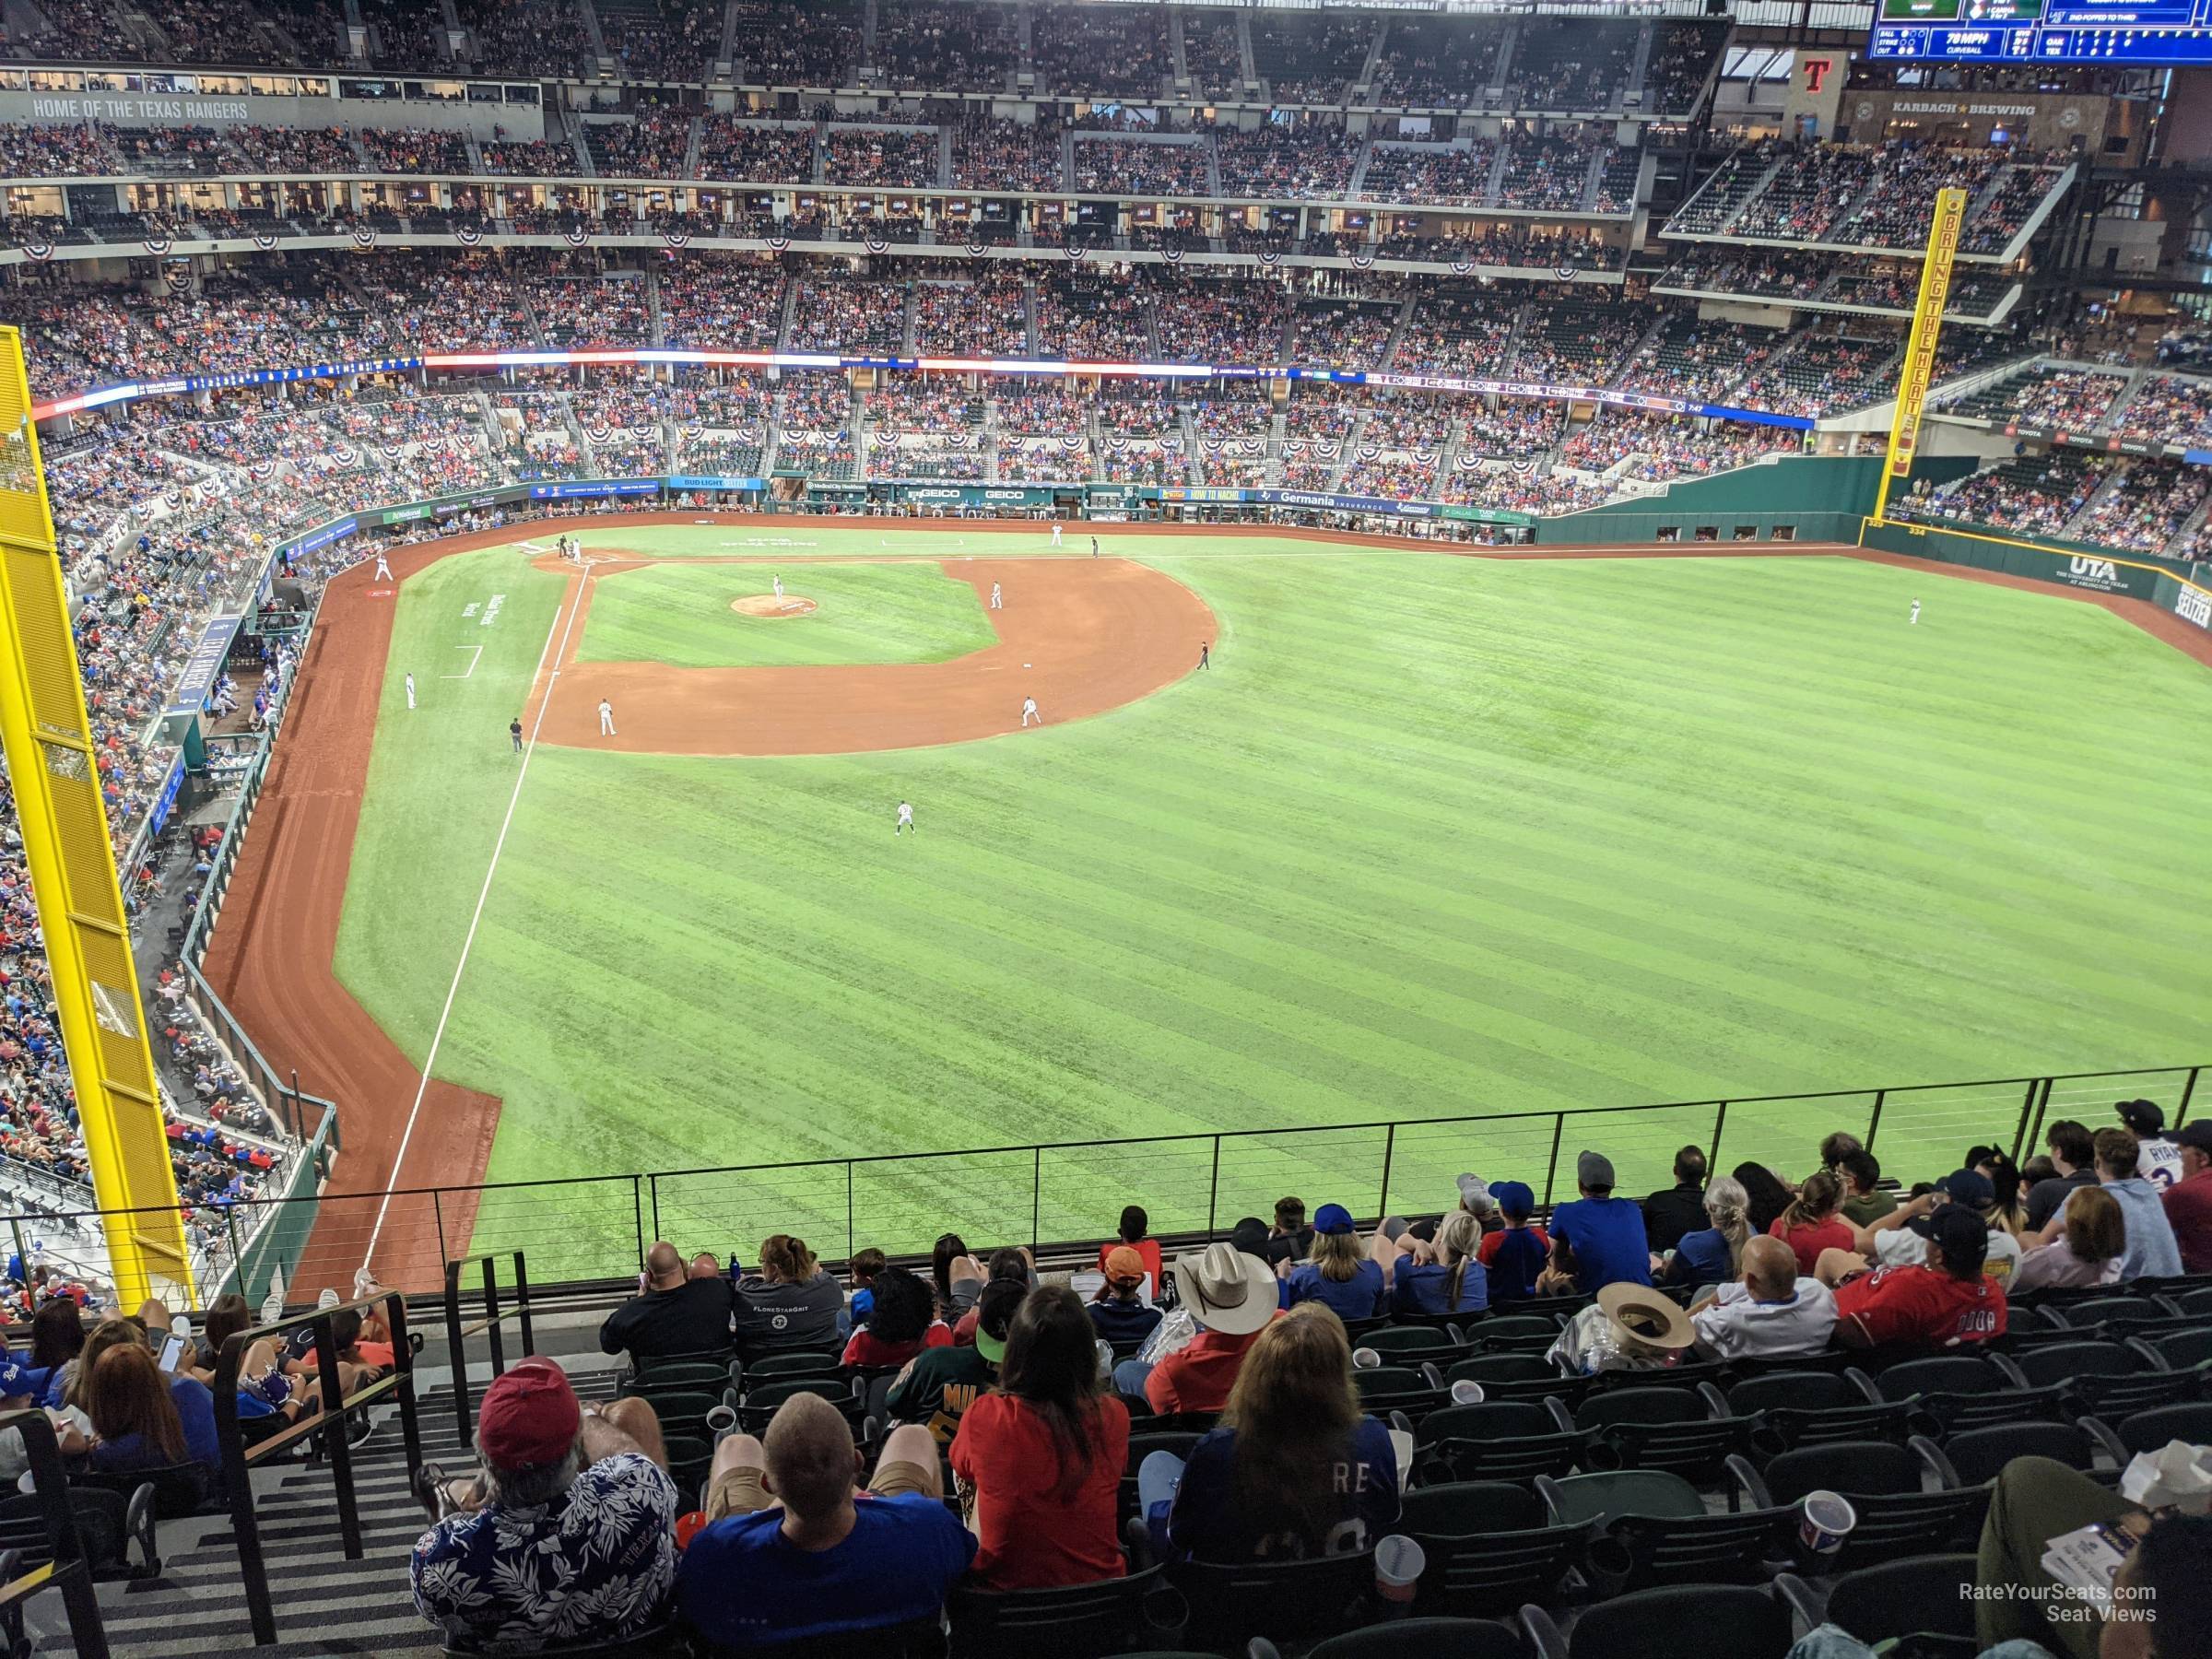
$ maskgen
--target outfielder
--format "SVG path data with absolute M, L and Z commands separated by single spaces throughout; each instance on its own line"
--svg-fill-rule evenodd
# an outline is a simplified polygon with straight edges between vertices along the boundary
M 1036 700 L 1032 696 L 1024 699 L 1022 710 L 1022 728 L 1026 729 L 1033 718 L 1040 726 L 1043 724 Z
M 911 804 L 903 800 L 898 806 L 894 833 L 897 835 L 914 829 L 913 817 L 913 809 Z
M 610 736 L 617 735 L 611 702 L 603 698 L 598 706 L 598 712 L 601 735 Z
M 1051 525 L 1051 546 L 1055 548 L 1062 547 L 1063 543 L 1063 532 L 1062 525 L 1056 522 Z
M 407 707 L 412 712 L 416 707 L 416 689 L 414 677 L 411 672 L 405 674 L 405 686 Z
M 383 582 L 394 580 L 384 552 L 379 550 L 375 556 L 374 581 Z
M 1916 598 L 1912 603 L 1910 619 L 1911 625 L 1916 625 L 1922 608 L 1921 602 Z
M 995 609 L 1003 608 L 1003 601 L 1001 584 L 994 581 L 991 591 L 989 605 L 989 608 Z

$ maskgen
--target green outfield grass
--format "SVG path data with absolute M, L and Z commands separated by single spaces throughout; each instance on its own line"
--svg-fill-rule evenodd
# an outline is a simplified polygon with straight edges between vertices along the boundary
M 938 561 L 869 564 L 660 564 L 598 578 L 584 628 L 580 660 L 593 662 L 657 662 L 678 667 L 770 666 L 939 662 L 987 648 L 997 641 L 973 588 L 947 577 Z M 804 616 L 765 618 L 738 615 L 730 606 L 739 597 L 770 594 L 771 576 L 782 578 L 786 598 L 811 598 L 818 608 Z
M 1092 1149 L 841 1171 L 664 1181 L 647 1224 L 688 1249 L 742 1247 L 790 1227 L 832 1255 L 854 1242 L 909 1248 L 951 1224 L 975 1241 L 1030 1237 L 1033 1176 L 1044 1237 L 1099 1233 L 1135 1197 L 1161 1230 L 1247 1213 L 1285 1190 L 1371 1213 L 1384 1201 L 1382 1135 L 1230 1141 L 1217 1182 L 1210 1141 L 1153 1154 L 1119 1147 L 1130 1137 L 1472 1115 L 1479 1124 L 1399 1135 L 1388 1149 L 1390 1208 L 1440 1208 L 1458 1169 L 1545 1180 L 1558 1111 L 2212 1058 L 2212 779 L 2194 735 L 2212 723 L 2212 675 L 2093 606 L 1839 558 L 1499 562 L 1270 541 L 1132 541 L 1128 547 L 1202 594 L 1222 622 L 1215 669 L 1100 719 L 969 745 L 862 757 L 712 760 L 540 748 L 533 760 L 440 1057 L 440 1075 L 505 1099 L 490 1174 L 502 1181 L 1053 1141 Z M 406 715 L 388 684 L 338 959 L 341 977 L 418 1060 L 430 1038 L 507 799 L 504 712 L 527 683 L 557 594 L 500 551 L 457 556 L 404 586 L 392 665 L 449 651 L 456 603 L 498 581 L 510 595 L 475 680 Z M 629 1183 L 487 1199 L 478 1245 L 528 1243 L 534 1268 L 622 1267 L 637 1228 Z M 1971 1141 L 2010 1136 L 2021 1091 L 1992 1088 L 1886 1101 L 1877 1150 L 1906 1179 L 1942 1173 Z M 1585 1141 L 1612 1149 L 1627 1186 L 1659 1186 L 1674 1147 L 1712 1135 L 1713 1107 L 1559 1125 L 1562 1166 Z M 1729 1110 L 1722 1150 L 1802 1172 L 1819 1133 L 1869 1114 L 1871 1100 Z M 587 534 L 611 547 L 691 535 L 717 553 L 727 531 Z M 878 531 L 822 528 L 820 552 L 874 551 Z M 915 802 L 920 835 L 893 839 L 892 805 Z

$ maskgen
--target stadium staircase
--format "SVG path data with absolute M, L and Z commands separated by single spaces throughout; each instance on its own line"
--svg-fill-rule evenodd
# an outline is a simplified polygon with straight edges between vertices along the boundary
M 1040 359 L 1043 354 L 1038 332 L 1040 316 L 1041 294 L 1034 275 L 1025 271 L 1022 278 L 1023 284 L 1026 326 L 1024 351 L 1032 359 Z
M 1491 84 L 1484 89 L 1482 103 L 1485 108 L 1500 107 L 1505 101 L 1505 89 L 1509 83 L 1512 64 L 1520 44 L 1521 24 L 1517 18 L 1507 24 L 1491 76 Z
M 1417 312 L 1418 302 L 1418 296 L 1409 294 L 1403 303 L 1381 355 L 1379 368 L 1389 369 L 1394 365 L 1399 349 Z
M 1481 202 L 1485 205 L 1495 205 L 1500 198 L 1511 147 L 1510 141 L 1500 141 L 1496 145 L 1491 166 L 1482 194 Z
M 642 275 L 647 299 L 650 345 L 655 347 L 665 347 L 665 326 L 657 269 L 649 264 Z
M 379 1419 L 374 1434 L 352 1453 L 364 1554 L 359 1561 L 346 1561 L 338 1546 L 334 1488 L 327 1463 L 283 1465 L 256 1484 L 256 1504 L 280 1641 L 255 1653 L 279 1657 L 347 1651 L 382 1654 L 438 1653 L 436 1635 L 414 1610 L 409 1584 L 408 1552 L 428 1524 L 412 1492 L 396 1413 Z M 161 1571 L 153 1578 L 101 1586 L 102 1613 L 112 1651 L 120 1659 L 174 1659 L 178 1655 L 232 1653 L 253 1647 L 233 1526 L 226 1514 L 164 1524 L 160 1532 Z M 424 1393 L 417 1406 L 425 1459 L 456 1470 L 471 1466 L 474 1453 L 461 1442 L 450 1384 Z M 41 1597 L 32 1607 L 32 1626 L 48 1629 L 41 1652 L 70 1652 L 57 1597 Z M 571 1381 L 583 1399 L 612 1400 L 618 1374 L 612 1369 L 588 1371 L 571 1368 Z
M 1624 105 L 1640 111 L 1647 107 L 1646 82 L 1656 29 L 1655 24 L 1646 20 L 1640 31 L 1638 41 L 1625 81 L 1622 100 Z
M 735 80 L 737 69 L 736 52 L 740 19 L 739 0 L 724 0 L 723 24 L 714 63 L 710 68 L 710 78 Z

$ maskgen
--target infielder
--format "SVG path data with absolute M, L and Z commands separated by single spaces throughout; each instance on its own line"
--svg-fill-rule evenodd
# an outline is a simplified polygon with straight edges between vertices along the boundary
M 518 716 L 512 720 L 509 727 L 513 751 L 519 755 L 524 752 L 524 747 L 522 724 Z
M 1090 539 L 1090 548 L 1091 556 L 1095 559 L 1099 557 L 1099 546 L 1098 539 L 1094 535 Z
M 1210 649 L 1209 642 L 1202 641 L 1200 661 L 1198 666 L 1202 670 L 1210 670 Z
M 380 550 L 375 556 L 374 580 L 382 582 L 394 580 L 385 554 Z
M 598 706 L 598 712 L 601 735 L 610 736 L 617 735 L 611 702 L 603 698 Z
M 1036 700 L 1032 696 L 1024 699 L 1022 710 L 1022 728 L 1026 729 L 1033 718 L 1041 726 L 1042 720 Z
M 1001 584 L 994 581 L 991 591 L 989 605 L 989 608 L 995 609 L 1003 608 L 1003 601 Z
M 914 829 L 913 817 L 913 809 L 911 804 L 903 800 L 898 806 L 894 833 L 897 835 Z
M 1922 608 L 1920 601 L 1916 598 L 1912 602 L 1910 618 L 1911 625 L 1916 625 Z
M 1051 546 L 1055 548 L 1062 547 L 1063 543 L 1063 534 L 1062 525 L 1056 522 L 1051 525 Z
M 410 671 L 405 675 L 405 686 L 407 707 L 412 712 L 416 707 L 416 689 L 414 677 Z

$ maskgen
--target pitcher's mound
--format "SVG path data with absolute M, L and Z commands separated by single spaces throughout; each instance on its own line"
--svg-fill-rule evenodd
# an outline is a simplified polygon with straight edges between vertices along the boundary
M 808 598 L 788 594 L 780 599 L 771 594 L 742 596 L 732 601 L 732 609 L 742 616 L 772 618 L 796 617 L 813 613 L 817 608 L 816 602 Z

